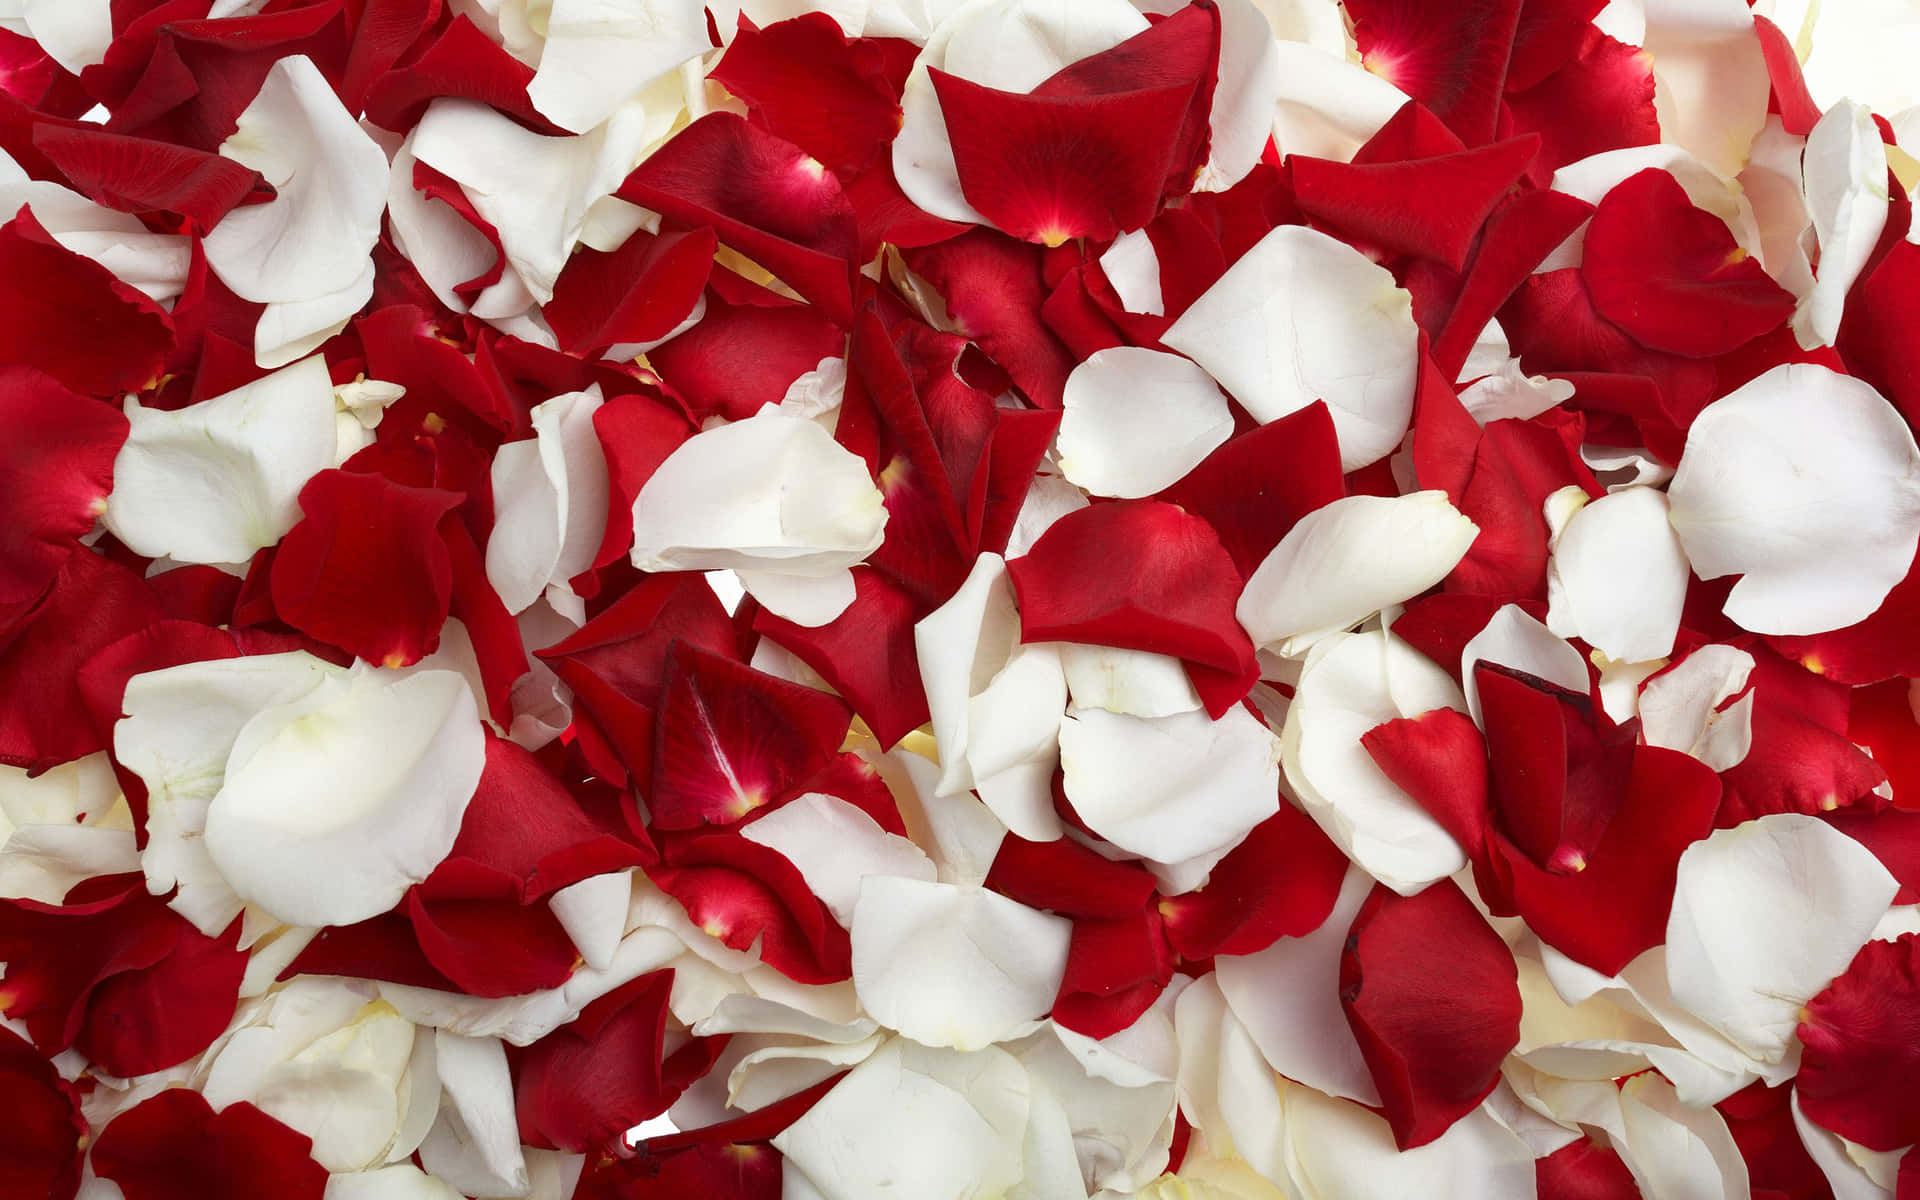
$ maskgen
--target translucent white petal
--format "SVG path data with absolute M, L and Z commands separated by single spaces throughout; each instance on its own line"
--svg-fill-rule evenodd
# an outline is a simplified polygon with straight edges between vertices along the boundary
M 1479 533 L 1478 526 L 1455 509 L 1442 491 L 1423 491 L 1400 497 L 1352 496 L 1336 500 L 1306 515 L 1281 539 L 1248 580 L 1236 606 L 1236 615 L 1257 646 L 1289 657 L 1302 654 L 1321 637 L 1350 628 L 1383 608 L 1409 600 L 1440 581 L 1464 556 Z
M 0 850 L 0 897 L 30 899 L 53 905 L 63 904 L 68 890 L 92 877 L 140 870 L 140 858 L 133 831 L 74 825 L 31 825 L 13 830 Z
M 222 786 L 229 756 L 242 728 L 262 710 L 297 700 L 340 671 L 305 652 L 196 662 L 131 677 L 121 706 L 128 715 L 114 726 L 115 755 L 124 767 L 140 777 L 148 789 L 147 844 L 140 856 L 149 891 L 158 896 L 179 889 L 169 903 L 209 936 L 218 936 L 241 911 L 242 902 L 216 867 L 203 842 L 209 804 Z
M 1642 45 L 1653 60 L 1660 131 L 1663 140 L 1682 146 L 1725 177 L 1732 178 L 1744 166 L 1751 144 L 1765 123 L 1770 92 L 1769 78 L 1748 6 L 1739 0 L 1645 0 L 1646 32 Z
M 1141 347 L 1124 346 L 1098 351 L 1075 367 L 1067 379 L 1057 445 L 1061 472 L 1072 482 L 1094 495 L 1127 498 L 1145 497 L 1176 483 L 1233 434 L 1233 420 L 1225 397 L 1207 373 L 1187 358 Z
M 1103 646 L 1059 643 L 1058 652 L 1074 708 L 1097 708 L 1144 718 L 1168 716 L 1201 708 L 1201 701 L 1182 662 L 1170 656 Z
M 1392 274 L 1341 241 L 1304 226 L 1281 226 L 1266 235 L 1188 308 L 1162 337 L 1163 343 L 1197 361 L 1257 419 L 1267 423 L 1323 399 L 1328 405 L 1340 443 L 1343 469 L 1351 471 L 1383 458 L 1399 445 L 1411 416 L 1419 343 L 1409 293 L 1397 286 Z
M 449 852 L 483 767 L 485 735 L 471 691 L 458 673 L 427 670 L 396 680 L 370 669 L 357 669 L 347 677 L 328 680 L 301 699 L 264 710 L 241 729 L 228 762 L 225 781 L 208 809 L 205 838 L 208 852 L 238 895 L 291 925 L 348 925 L 392 909 L 409 887 L 425 878 Z
M 1139 718 L 1099 709 L 1074 711 L 1062 722 L 1059 735 L 1065 794 L 1076 813 L 1095 834 L 1125 851 L 1160 862 L 1175 862 L 1236 845 L 1254 826 L 1279 811 L 1279 741 L 1262 721 L 1235 705 L 1216 722 L 1202 710 L 1155 718 Z
M 926 1045 L 974 1050 L 1021 1033 L 1051 1008 L 1065 968 L 1071 921 L 1043 913 L 987 890 L 891 876 L 868 876 L 862 881 L 852 924 L 853 978 L 862 1005 L 876 1021 Z
M 1648 681 L 1642 690 L 1638 704 L 1643 742 L 1688 753 L 1722 772 L 1742 761 L 1751 745 L 1751 699 L 1723 709 L 1724 702 L 1744 690 L 1755 662 L 1749 653 L 1730 645 L 1711 644 L 1698 648 L 1670 670 Z
M 1386 1120 L 1349 1101 L 1327 1097 L 1308 1087 L 1288 1086 L 1283 1093 L 1292 1175 L 1304 1200 L 1396 1200 L 1413 1195 L 1434 1200 L 1475 1200 L 1494 1196 L 1514 1200 L 1532 1200 L 1536 1193 L 1532 1150 L 1483 1107 L 1468 1113 L 1436 1140 L 1404 1153 L 1398 1151 Z
M 1669 493 L 1673 522 L 1696 574 L 1705 580 L 1742 573 L 1725 606 L 1726 615 L 1746 629 L 1769 634 L 1810 634 L 1848 626 L 1872 613 L 1907 572 L 1920 541 L 1920 450 L 1904 420 L 1872 386 L 1818 365 L 1794 364 L 1777 367 L 1708 406 L 1695 420 Z
M 709 50 L 704 9 L 698 0 L 554 0 L 546 13 L 546 39 L 536 73 L 526 90 L 534 109 L 558 125 L 579 134 L 598 126 L 647 85 Z
M 881 545 L 887 518 L 883 498 L 860 457 L 842 447 L 816 423 L 769 407 L 750 419 L 722 425 L 695 435 L 673 451 L 643 486 L 633 505 L 635 540 L 630 556 L 641 570 L 762 569 L 815 577 L 831 575 L 858 563 Z
M 1793 321 L 1802 347 L 1832 345 L 1838 335 L 1847 293 L 1865 266 L 1888 220 L 1887 151 L 1869 108 L 1850 99 L 1837 104 L 1825 114 L 1808 135 L 1803 160 L 1804 198 L 1819 248 L 1814 284 Z
M 911 840 L 886 832 L 866 812 L 839 798 L 821 793 L 806 793 L 741 829 L 742 837 L 778 851 L 798 868 L 807 884 L 843 925 L 851 925 L 862 879 L 869 876 L 893 876 L 932 882 L 938 874 L 932 862 Z
M 1220 956 L 1216 961 L 1217 986 L 1274 1071 L 1328 1094 L 1377 1105 L 1380 1097 L 1345 1015 L 1340 998 L 1340 961 L 1352 922 L 1374 885 L 1374 879 L 1358 866 L 1349 869 L 1332 912 L 1319 928 L 1301 937 L 1280 938 L 1265 950 L 1246 956 Z
M 1468 712 L 1482 725 L 1474 667 L 1482 661 L 1513 668 L 1584 695 L 1590 687 L 1586 662 L 1575 648 L 1516 605 L 1506 605 L 1496 612 L 1484 628 L 1463 647 L 1461 672 Z
M 1463 709 L 1466 701 L 1446 673 L 1390 633 L 1337 634 L 1320 641 L 1308 655 L 1282 734 L 1282 762 L 1288 783 L 1306 811 L 1355 863 L 1401 894 L 1412 894 L 1435 880 L 1456 873 L 1467 862 L 1462 848 L 1413 798 L 1387 778 L 1361 744 L 1360 737 L 1379 724 L 1443 707 Z
M 385 153 L 360 126 L 310 59 L 300 54 L 276 62 L 220 153 L 260 172 L 277 191 L 268 203 L 234 208 L 204 237 L 208 266 L 241 298 L 270 304 L 310 302 L 356 289 L 367 274 L 386 202 L 389 168 Z M 293 339 L 284 330 L 258 343 L 259 350 L 271 350 Z
M 1281 39 L 1276 46 L 1281 68 L 1279 104 L 1273 134 L 1281 154 L 1301 154 L 1348 161 L 1410 98 L 1391 83 L 1361 66 L 1342 50 Z
M 905 1197 L 990 1197 L 1003 1191 L 1021 1178 L 1024 1135 L 1030 1108 L 1027 1073 L 1009 1053 L 990 1047 L 969 1054 L 930 1048 L 897 1037 L 855 1068 L 805 1114 L 772 1140 L 785 1157 L 789 1179 L 798 1171 L 828 1200 L 900 1200 Z
M 1680 859 L 1678 881 L 1667 931 L 1667 969 L 1674 999 L 1761 1062 L 1780 1062 L 1793 1042 L 1801 1008 L 1841 973 L 1870 936 L 1898 890 L 1897 883 L 1866 846 L 1813 816 L 1778 813 L 1718 831 L 1689 847 Z
M 281 538 L 299 519 L 298 493 L 313 475 L 331 466 L 335 441 L 333 392 L 324 361 L 316 355 L 229 392 L 172 412 L 143 408 L 129 395 L 125 405 L 132 429 L 115 462 L 114 488 L 102 519 L 111 532 L 139 554 L 190 563 L 240 563 Z
M 443 1090 L 438 1120 L 419 1148 L 420 1160 L 428 1170 L 465 1194 L 478 1197 L 524 1197 L 531 1184 L 519 1137 L 513 1083 L 502 1042 L 496 1038 L 469 1038 L 439 1030 L 435 1035 L 435 1065 Z
M 1650 487 L 1613 492 L 1578 509 L 1555 541 L 1549 563 L 1548 628 L 1562 637 L 1581 638 L 1610 658 L 1621 662 L 1642 662 L 1665 657 L 1673 647 L 1690 578 L 1687 560 L 1668 518 L 1667 496 Z

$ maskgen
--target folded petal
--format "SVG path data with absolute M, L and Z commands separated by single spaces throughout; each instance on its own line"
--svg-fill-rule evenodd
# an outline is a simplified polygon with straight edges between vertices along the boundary
M 141 554 L 192 563 L 239 563 L 278 541 L 300 520 L 299 493 L 316 473 L 333 465 L 335 442 L 334 398 L 325 363 L 315 356 L 275 372 L 235 390 L 172 412 L 144 408 L 130 397 L 125 407 L 132 429 L 114 464 L 114 489 L 102 518 L 116 537 Z
M 1819 253 L 1814 284 L 1795 317 L 1794 328 L 1803 346 L 1833 345 L 1838 337 L 1848 293 L 1870 259 L 1890 216 L 1886 192 L 1887 153 L 1871 111 L 1856 101 L 1843 99 L 1829 110 L 1808 135 L 1803 162 L 1803 191 Z
M 536 73 L 527 86 L 527 95 L 536 111 L 573 133 L 586 133 L 603 122 L 650 83 L 710 49 L 703 9 L 693 0 L 555 0 L 545 18 L 545 36 Z
M 496 522 L 487 544 L 487 577 L 510 612 L 519 613 L 538 600 L 549 586 L 563 585 L 592 566 L 605 532 L 609 486 L 607 460 L 593 419 L 603 403 L 597 387 L 560 395 L 536 405 L 531 414 L 535 438 L 503 445 L 495 457 L 491 476 Z
M 1411 415 L 1417 360 L 1417 334 L 1408 293 L 1398 287 L 1391 274 L 1345 244 L 1304 226 L 1281 226 L 1265 236 L 1189 308 L 1162 337 L 1163 343 L 1197 361 L 1259 421 L 1271 421 L 1324 399 L 1340 437 L 1343 468 L 1350 471 L 1377 461 L 1398 447 Z
M 862 881 L 852 923 L 855 985 L 863 1007 L 879 1022 L 924 1045 L 976 1051 L 1021 1034 L 1052 1007 L 1066 967 L 1072 924 L 986 890 L 877 874 Z
M 1300 655 L 1320 637 L 1349 629 L 1377 611 L 1419 595 L 1453 570 L 1478 535 L 1478 527 L 1459 513 L 1441 491 L 1424 491 L 1398 497 L 1355 496 L 1335 500 L 1300 519 L 1251 575 L 1235 609 L 1237 617 L 1258 646 L 1289 656 Z
M 1741 573 L 1726 602 L 1727 616 L 1747 629 L 1774 634 L 1812 634 L 1849 625 L 1871 614 L 1905 575 L 1920 544 L 1920 451 L 1901 416 L 1869 385 L 1814 364 L 1778 366 L 1705 408 L 1695 420 L 1669 494 L 1674 525 L 1696 574 L 1707 580 Z
M 215 864 L 240 896 L 288 923 L 309 926 L 350 924 L 392 909 L 409 887 L 425 879 L 451 849 L 483 768 L 485 736 L 471 690 L 462 675 L 445 671 L 425 671 L 395 680 L 363 668 L 348 677 L 329 680 L 299 700 L 263 710 L 242 728 L 229 759 L 225 781 L 207 811 L 206 844 Z

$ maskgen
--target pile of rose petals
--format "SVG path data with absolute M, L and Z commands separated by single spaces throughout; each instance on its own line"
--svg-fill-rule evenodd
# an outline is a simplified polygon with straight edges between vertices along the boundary
M 1920 18 L 1904 0 L 883 0 L 106 0 L 102 0 L 0 0 L 0 1196 L 21 1200 L 1920 1200 L 1920 223 Z

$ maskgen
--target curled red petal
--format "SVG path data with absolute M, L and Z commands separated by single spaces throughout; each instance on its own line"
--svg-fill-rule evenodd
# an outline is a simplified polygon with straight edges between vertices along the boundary
M 1513 954 L 1454 882 L 1443 880 L 1408 898 L 1377 884 L 1356 917 L 1340 963 L 1341 1002 L 1400 1148 L 1404 1151 L 1433 1141 L 1481 1102 L 1498 1081 L 1500 1064 L 1518 1042 L 1521 1003 Z
M 399 485 L 380 475 L 331 470 L 315 475 L 299 493 L 304 518 L 280 541 L 271 570 L 271 590 L 276 612 L 290 626 L 371 662 L 390 667 L 406 666 L 435 651 L 451 607 L 452 561 L 437 530 L 442 518 L 462 501 L 458 493 Z
M 80 537 L 90 531 L 112 488 L 114 459 L 128 434 L 128 420 L 111 406 L 79 396 L 53 378 L 29 367 L 0 366 L 0 424 L 9 432 L 0 454 L 0 606 L 32 601 L 44 591 Z
M 854 569 L 855 600 L 838 618 L 822 626 L 800 626 L 763 610 L 754 617 L 754 628 L 811 666 L 853 707 L 886 749 L 890 748 L 908 733 L 928 721 L 930 716 L 913 639 L 913 623 L 919 614 L 909 595 L 879 572 L 864 567 Z
M 1920 1074 L 1920 935 L 1908 933 L 1893 941 L 1868 941 L 1845 971 L 1805 1006 L 1798 1032 L 1804 1051 L 1795 1085 L 1803 1112 L 1815 1123 L 1873 1150 L 1893 1150 L 1920 1141 L 1920 1093 L 1911 1084 Z
M 388 71 L 369 85 L 365 106 L 368 118 L 385 129 L 412 129 L 433 99 L 445 98 L 466 99 L 489 105 L 535 132 L 557 137 L 567 134 L 536 111 L 525 93 L 535 71 L 479 29 L 466 14 L 456 14 L 434 41 L 402 68 Z
M 154 383 L 175 341 L 171 317 L 159 305 L 118 278 L 104 266 L 55 242 L 24 205 L 0 231 L 0 362 L 36 367 L 79 393 L 106 398 L 146 389 Z
M 717 241 L 711 228 L 687 232 L 656 235 L 636 230 L 619 248 L 604 253 L 584 246 L 575 252 L 554 284 L 553 297 L 541 310 L 565 351 L 594 355 L 618 343 L 657 343 L 690 317 L 707 284 Z
M 798 869 L 777 851 L 733 834 L 709 834 L 668 844 L 668 865 L 648 868 L 650 877 L 664 891 L 679 900 L 698 927 L 735 949 L 746 950 L 758 944 L 763 962 L 799 983 L 831 983 L 851 977 L 851 949 L 848 934 L 806 884 Z
M 1489 784 L 1486 741 L 1469 716 L 1454 709 L 1440 708 L 1414 718 L 1402 718 L 1382 724 L 1362 735 L 1361 743 L 1388 779 L 1418 802 L 1464 849 L 1472 861 L 1482 860 L 1487 828 Z
M 1153 875 L 1137 862 L 1117 862 L 1103 857 L 1069 837 L 1047 842 L 1031 842 L 1010 833 L 1000 844 L 985 885 L 1030 907 L 1045 909 L 1076 918 L 1119 919 L 1146 907 L 1156 887 Z
M 89 124 L 61 125 L 43 123 L 34 129 L 33 144 L 66 178 L 75 189 L 103 206 L 130 213 L 176 217 L 203 234 L 252 194 L 264 193 L 267 186 L 258 173 L 226 157 L 152 139 L 123 136 Z
M 1032 402 L 1046 409 L 1060 408 L 1064 384 L 1077 359 L 1045 323 L 1041 312 L 1049 291 L 1043 274 L 1040 249 L 983 227 L 925 247 L 904 252 L 905 263 L 940 294 L 957 328 L 1002 367 Z
M 1793 812 L 1816 814 L 1861 803 L 1877 808 L 1881 802 L 1871 791 L 1886 779 L 1885 771 L 1848 737 L 1849 690 L 1772 654 L 1758 651 L 1752 682 L 1752 746 L 1742 761 L 1723 773 L 1725 793 L 1717 823 L 1727 827 L 1768 813 Z
M 1145 908 L 1125 917 L 1075 921 L 1061 986 L 1050 1015 L 1061 1026 L 1089 1037 L 1106 1038 L 1131 1026 L 1153 1003 L 1172 977 L 1174 962 L 1158 912 Z
M 1603 197 L 1588 227 L 1581 270 L 1597 311 L 1648 347 L 1695 358 L 1726 353 L 1782 324 L 1794 311 L 1795 301 L 1737 242 L 1722 219 L 1694 206 L 1674 177 L 1663 169 L 1648 168 L 1625 180 Z

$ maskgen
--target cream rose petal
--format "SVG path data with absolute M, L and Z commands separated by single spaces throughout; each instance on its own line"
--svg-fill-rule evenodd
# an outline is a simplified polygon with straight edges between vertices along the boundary
M 287 923 L 308 926 L 352 924 L 390 910 L 411 886 L 426 878 L 450 850 L 483 768 L 486 737 L 471 690 L 455 671 L 425 671 L 398 678 L 359 666 L 347 677 L 331 679 L 298 700 L 261 711 L 241 729 L 229 758 L 224 783 L 208 808 L 205 839 L 212 860 L 239 896 Z
M 553 0 L 546 13 L 546 37 L 535 76 L 527 87 L 527 96 L 535 110 L 563 128 L 582 134 L 594 129 L 649 84 L 709 50 L 704 7 L 696 0 Z
M 1671 651 L 1678 632 L 1690 573 L 1685 554 L 1668 519 L 1669 505 L 1665 494 L 1651 488 L 1630 488 L 1587 503 L 1571 516 L 1555 541 L 1549 561 L 1548 629 L 1565 638 L 1579 637 L 1614 661 L 1635 663 L 1663 658 Z
M 1094 495 L 1125 498 L 1145 497 L 1176 483 L 1232 435 L 1234 422 L 1224 395 L 1206 372 L 1187 358 L 1141 347 L 1121 346 L 1095 352 L 1072 370 L 1064 387 L 1064 408 L 1057 440 L 1060 468 L 1067 479 Z

